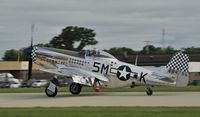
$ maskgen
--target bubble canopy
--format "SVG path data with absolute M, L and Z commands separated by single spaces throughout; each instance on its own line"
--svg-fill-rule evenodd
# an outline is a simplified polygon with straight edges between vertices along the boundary
M 117 59 L 115 57 L 105 51 L 101 50 L 82 50 L 82 52 L 81 50 L 79 54 L 81 55 L 88 56 L 98 57 L 109 58 Z

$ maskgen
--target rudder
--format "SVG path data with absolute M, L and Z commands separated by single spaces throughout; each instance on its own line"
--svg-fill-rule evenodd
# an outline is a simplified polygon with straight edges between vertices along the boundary
M 176 78 L 176 85 L 174 86 L 178 87 L 182 87 L 187 86 L 189 79 L 188 68 L 189 70 L 189 59 L 188 55 L 185 54 L 181 52 L 176 53 L 178 54 L 174 54 L 176 55 L 172 57 L 170 61 L 166 66 L 166 67 L 168 70 L 168 71 L 171 75 L 171 77 Z

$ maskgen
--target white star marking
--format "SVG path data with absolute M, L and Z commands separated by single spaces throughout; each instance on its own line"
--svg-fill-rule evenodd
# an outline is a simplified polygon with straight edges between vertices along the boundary
M 126 79 L 127 79 L 126 76 L 126 75 L 130 73 L 126 71 L 126 67 L 123 67 L 125 68 L 121 71 L 120 69 L 119 73 L 120 71 L 120 75 L 119 78 L 124 77 Z

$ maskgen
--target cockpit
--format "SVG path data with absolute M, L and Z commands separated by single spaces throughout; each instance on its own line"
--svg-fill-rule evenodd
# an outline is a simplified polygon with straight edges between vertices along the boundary
M 115 57 L 108 53 L 104 51 L 96 50 L 83 50 L 79 52 L 79 55 L 84 58 L 89 57 L 96 57 L 94 58 L 99 57 L 106 58 L 110 58 L 117 59 Z

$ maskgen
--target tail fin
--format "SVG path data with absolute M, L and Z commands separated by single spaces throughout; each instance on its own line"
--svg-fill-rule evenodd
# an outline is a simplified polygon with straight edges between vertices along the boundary
M 182 87 L 187 86 L 189 79 L 188 69 L 189 67 L 189 59 L 188 55 L 185 54 L 181 52 L 176 53 L 178 54 L 174 54 L 176 55 L 172 57 L 170 61 L 166 66 L 167 70 L 168 68 L 168 72 L 169 72 L 171 77 L 175 79 L 176 79 L 176 85 L 174 86 L 178 87 Z

